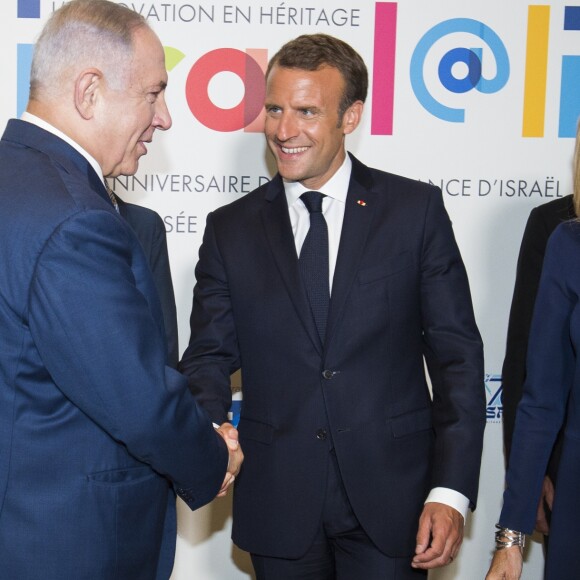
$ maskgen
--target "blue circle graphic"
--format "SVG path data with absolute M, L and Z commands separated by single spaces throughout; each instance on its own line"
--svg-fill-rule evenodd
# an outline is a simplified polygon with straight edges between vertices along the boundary
M 491 78 L 485 78 L 482 74 L 483 48 L 479 47 L 451 49 L 439 63 L 439 80 L 449 92 L 466 92 L 472 89 L 484 94 L 491 94 L 503 88 L 509 79 L 510 71 L 509 59 L 504 45 L 500 38 L 492 29 L 482 22 L 465 18 L 456 18 L 441 22 L 426 32 L 415 47 L 410 64 L 410 77 L 413 90 L 421 105 L 431 114 L 443 120 L 451 122 L 464 122 L 465 109 L 446 106 L 437 100 L 430 92 L 425 81 L 424 67 L 427 54 L 434 44 L 447 35 L 458 33 L 466 33 L 475 36 L 488 46 L 490 55 L 495 61 L 496 75 Z M 469 72 L 467 79 L 457 79 L 450 73 L 454 63 L 467 61 Z
M 438 71 L 439 78 L 443 86 L 450 91 L 456 93 L 464 93 L 473 89 L 480 80 L 482 72 L 482 65 L 478 56 L 472 51 L 466 48 L 455 48 L 446 53 L 441 60 L 439 64 Z M 463 78 L 458 78 L 453 75 L 452 69 L 454 65 L 461 62 L 468 67 L 468 74 Z

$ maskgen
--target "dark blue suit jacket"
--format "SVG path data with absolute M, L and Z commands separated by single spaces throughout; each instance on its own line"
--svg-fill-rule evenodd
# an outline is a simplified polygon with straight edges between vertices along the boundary
M 161 309 L 145 255 L 131 227 L 114 210 L 97 175 L 84 158 L 61 139 L 33 125 L 15 119 L 9 123 L 0 144 L 0 502 L 0 572 L 5 578 L 86 579 L 168 578 L 173 564 L 175 535 L 175 497 L 170 481 L 193 510 L 211 500 L 222 484 L 228 454 L 205 413 L 196 404 L 187 387 L 186 379 L 166 365 L 166 348 Z
M 535 525 L 537 506 L 552 447 L 565 419 L 562 450 L 558 469 L 555 496 L 550 527 L 550 541 L 546 564 L 546 580 L 571 580 L 577 578 L 580 567 L 580 552 L 577 547 L 576 529 L 580 516 L 580 502 L 578 496 L 580 485 L 580 371 L 578 363 L 580 345 L 580 225 L 576 220 L 558 226 L 548 241 L 530 332 L 524 390 L 517 410 L 500 525 L 531 534 Z
M 255 553 L 290 558 L 301 556 L 311 543 L 321 517 L 332 440 L 348 497 L 363 528 L 381 550 L 395 557 L 413 554 L 419 516 L 430 487 L 450 487 L 476 502 L 485 415 L 482 345 L 474 320 L 467 278 L 438 188 L 366 167 L 354 158 L 333 285 L 326 343 L 320 342 L 300 276 L 283 183 L 279 176 L 241 199 L 209 214 L 196 272 L 190 343 L 181 364 L 195 393 L 217 423 L 225 420 L 230 402 L 229 374 L 241 366 L 243 399 L 239 432 L 245 460 L 235 488 L 233 538 L 241 548 Z M 429 365 L 435 396 L 432 403 L 424 370 L 423 356 Z

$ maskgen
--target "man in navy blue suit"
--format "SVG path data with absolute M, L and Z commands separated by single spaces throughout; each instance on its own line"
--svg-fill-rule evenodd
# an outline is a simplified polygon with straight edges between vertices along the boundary
M 175 491 L 193 510 L 226 491 L 242 459 L 234 430 L 217 432 L 187 388 L 187 379 L 169 367 L 161 305 L 146 257 L 133 230 L 113 206 L 102 177 L 134 173 L 156 129 L 167 130 L 172 122 L 163 96 L 167 80 L 162 45 L 141 16 L 126 8 L 104 0 L 73 0 L 52 14 L 37 43 L 32 65 L 30 99 L 23 120 L 10 120 L 0 143 L 0 487 L 0 574 L 3 578 L 84 579 L 167 579 L 171 574 L 176 536 Z
M 191 386 L 216 423 L 225 422 L 231 401 L 230 374 L 241 367 L 243 399 L 238 435 L 246 460 L 235 485 L 232 539 L 251 554 L 258 580 L 405 579 L 424 577 L 427 569 L 448 564 L 457 554 L 462 540 L 465 511 L 476 504 L 485 415 L 482 344 L 474 319 L 466 274 L 439 188 L 367 167 L 345 151 L 345 138 L 359 126 L 368 85 L 366 65 L 352 47 L 333 37 L 319 34 L 302 36 L 286 44 L 271 60 L 266 75 L 266 138 L 279 170 L 271 182 L 209 215 L 196 271 L 190 343 L 180 364 Z M 424 370 L 426 360 L 434 392 L 431 398 Z

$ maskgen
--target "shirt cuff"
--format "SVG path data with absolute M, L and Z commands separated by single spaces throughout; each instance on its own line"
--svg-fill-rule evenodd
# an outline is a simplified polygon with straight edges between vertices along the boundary
M 454 490 L 443 487 L 437 487 L 432 489 L 424 503 L 437 502 L 450 506 L 459 512 L 463 517 L 465 521 L 470 502 L 466 496 Z

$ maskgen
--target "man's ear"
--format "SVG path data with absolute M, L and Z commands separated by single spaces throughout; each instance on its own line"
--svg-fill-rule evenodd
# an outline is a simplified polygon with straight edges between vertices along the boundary
M 342 123 L 343 133 L 346 135 L 352 133 L 358 126 L 361 120 L 364 106 L 364 102 L 358 100 L 351 104 L 345 112 L 343 116 Z
M 97 69 L 92 68 L 84 70 L 80 73 L 75 82 L 75 107 L 83 118 L 87 120 L 92 118 L 97 101 L 100 96 L 99 92 L 102 86 L 103 80 L 103 75 L 101 71 Z

